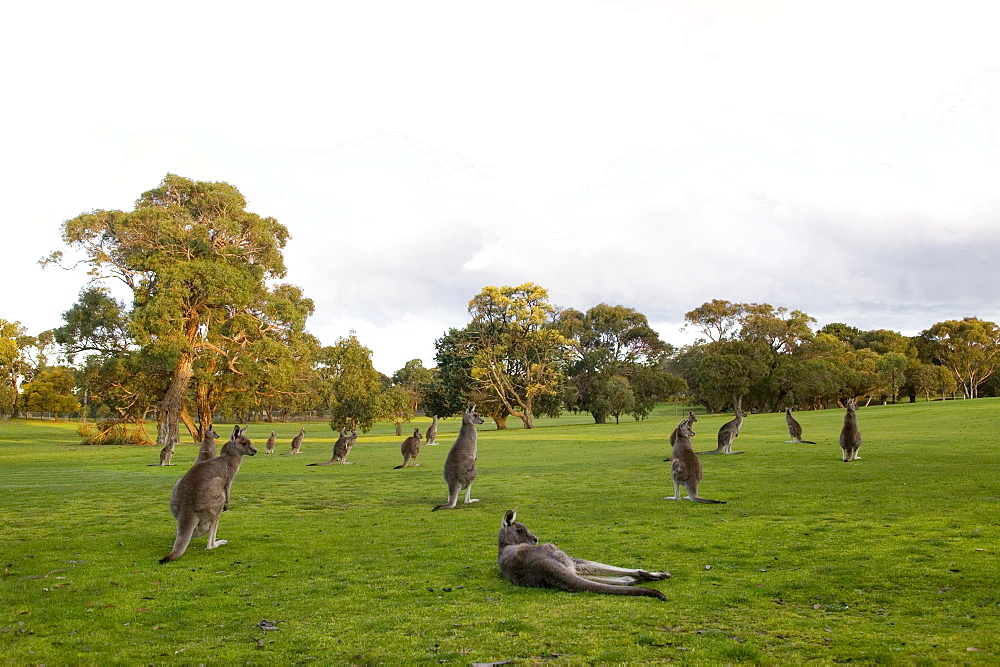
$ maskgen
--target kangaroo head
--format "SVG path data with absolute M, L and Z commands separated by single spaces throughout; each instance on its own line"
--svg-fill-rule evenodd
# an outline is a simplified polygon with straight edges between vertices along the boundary
M 687 421 L 691 424 L 698 421 L 697 417 L 693 411 L 691 411 L 688 416 Z
M 746 417 L 747 413 L 741 408 L 737 408 L 736 411 L 736 415 L 739 417 Z
M 516 510 L 507 510 L 504 515 L 498 537 L 498 544 L 501 551 L 507 546 L 522 544 L 527 544 L 532 545 L 537 544 L 538 540 L 536 536 L 522 523 L 516 521 Z
M 463 423 L 468 424 L 481 424 L 485 422 L 477 411 L 475 405 L 470 405 L 467 409 L 463 417 Z
M 686 419 L 679 423 L 677 429 L 678 435 L 684 437 L 689 438 L 695 435 L 692 424 Z
M 413 437 L 419 440 L 423 437 L 422 436 L 419 430 L 419 428 L 415 428 L 413 433 Z
M 846 407 L 849 412 L 855 412 L 856 410 L 856 404 L 854 400 L 853 399 L 849 399 L 846 403 Z
M 205 438 L 217 439 L 221 436 L 214 430 L 214 426 L 210 425 L 204 435 Z
M 274 431 L 271 432 L 271 437 L 276 437 L 276 432 Z
M 243 455 L 253 456 L 258 452 L 253 446 L 249 438 L 245 436 L 248 427 L 240 428 L 238 425 L 234 427 L 233 435 L 230 440 L 226 445 L 227 452 L 228 451 Z

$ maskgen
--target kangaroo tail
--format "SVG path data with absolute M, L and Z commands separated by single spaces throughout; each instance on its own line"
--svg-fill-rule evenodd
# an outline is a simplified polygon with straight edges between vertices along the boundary
M 604 594 L 631 596 L 640 596 L 653 597 L 665 601 L 666 599 L 665 595 L 658 590 L 650 588 L 636 587 L 595 582 L 579 577 L 574 577 L 571 582 L 566 582 L 567 585 L 561 585 L 558 587 L 573 591 L 585 591 Z
M 696 496 L 690 496 L 690 499 L 695 502 L 709 504 L 725 504 L 727 501 L 716 500 L 703 498 Z
M 808 441 L 800 440 L 797 442 L 804 444 L 817 444 L 817 443 L 813 441 Z
M 306 465 L 308 466 L 322 466 L 331 465 L 335 462 L 332 460 L 329 461 L 320 463 L 312 463 Z
M 193 536 L 195 530 L 198 524 L 198 519 L 195 517 L 187 517 L 179 519 L 175 541 L 171 552 L 158 561 L 162 564 L 175 560 L 181 556 L 186 550 Z

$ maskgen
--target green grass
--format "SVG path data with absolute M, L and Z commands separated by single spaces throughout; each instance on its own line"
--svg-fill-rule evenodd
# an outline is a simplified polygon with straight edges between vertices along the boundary
M 837 443 L 843 411 L 797 412 L 806 437 L 819 445 L 788 445 L 783 414 L 750 415 L 735 446 L 745 455 L 705 457 L 704 496 L 729 501 L 717 507 L 670 501 L 667 437 L 682 413 L 669 406 L 642 423 L 593 425 L 585 414 L 541 421 L 534 431 L 481 429 L 475 506 L 431 513 L 447 497 L 440 468 L 459 424 L 453 419 L 442 422 L 441 446 L 422 449 L 419 468 L 398 470 L 400 441 L 386 426 L 360 437 L 347 466 L 305 467 L 329 459 L 335 435 L 325 424 L 309 424 L 302 454 L 246 458 L 218 533 L 230 543 L 209 552 L 200 537 L 176 563 L 158 565 L 172 544 L 175 525 L 167 506 L 172 485 L 196 456 L 195 444 L 179 444 L 172 468 L 150 467 L 159 454 L 154 447 L 87 447 L 76 444 L 75 424 L 9 422 L 0 424 L 0 569 L 0 659 L 9 663 L 86 664 L 467 663 L 512 660 L 518 663 L 741 662 L 979 663 L 1000 662 L 1000 457 L 997 399 L 861 408 L 858 417 L 864 440 L 860 461 L 844 464 Z M 656 584 L 669 601 L 511 587 L 497 574 L 495 538 L 504 510 L 513 507 L 536 534 L 574 555 L 617 565 L 671 570 L 673 578 Z M 697 424 L 696 450 L 714 449 L 716 431 L 729 415 L 702 415 Z M 281 424 L 278 452 L 285 452 L 300 424 Z M 247 432 L 261 449 L 272 427 L 260 423 Z M 279 628 L 267 632 L 257 625 L 266 618 Z

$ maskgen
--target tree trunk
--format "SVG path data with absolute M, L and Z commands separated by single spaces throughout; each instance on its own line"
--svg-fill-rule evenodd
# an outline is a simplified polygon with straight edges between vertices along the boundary
M 606 424 L 607 422 L 606 414 L 600 413 L 592 413 L 594 420 L 594 424 Z
M 183 352 L 174 371 L 170 386 L 161 401 L 158 413 L 157 436 L 157 445 L 164 446 L 179 441 L 178 426 L 183 405 L 184 394 L 193 375 L 193 354 Z
M 205 437 L 199 424 L 195 424 L 186 406 L 182 404 L 180 415 L 181 421 L 185 426 L 195 442 L 200 442 Z
M 506 422 L 507 418 L 506 416 L 502 416 L 498 417 L 493 417 L 496 424 L 497 430 L 507 430 Z

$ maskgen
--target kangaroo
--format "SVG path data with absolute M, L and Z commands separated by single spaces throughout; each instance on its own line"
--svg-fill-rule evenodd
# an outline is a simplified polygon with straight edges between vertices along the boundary
M 436 440 L 438 431 L 438 416 L 433 416 L 431 424 L 428 428 L 425 435 L 425 441 L 424 446 L 439 445 Z
M 674 484 L 675 495 L 664 498 L 670 500 L 681 500 L 680 487 L 684 486 L 688 493 L 687 499 L 696 502 L 703 503 L 722 504 L 727 501 L 707 499 L 698 496 L 697 487 L 703 476 L 703 465 L 693 449 L 691 439 L 695 434 L 690 424 L 685 420 L 678 425 L 676 431 L 677 435 L 673 447 L 673 460 L 671 473 Z
M 337 461 L 338 457 L 338 449 L 344 450 L 345 444 L 349 436 L 346 427 L 340 429 L 339 436 L 334 445 L 331 459 L 328 461 L 320 463 L 312 463 L 306 465 L 308 466 L 320 466 L 331 465 Z M 346 456 L 346 451 L 344 455 Z
M 218 457 L 198 462 L 182 476 L 174 486 L 170 503 L 170 509 L 177 522 L 176 538 L 172 549 L 159 563 L 166 563 L 177 559 L 185 552 L 192 538 L 208 535 L 207 549 L 212 549 L 225 544 L 227 540 L 216 540 L 216 532 L 221 512 L 228 510 L 232 482 L 239 469 L 244 455 L 252 456 L 257 453 L 250 440 L 244 436 L 248 427 L 241 428 L 236 425 L 233 434 Z
M 516 521 L 516 510 L 506 510 L 498 536 L 498 565 L 503 577 L 512 584 L 531 587 L 558 588 L 572 592 L 585 591 L 617 595 L 646 596 L 666 600 L 665 595 L 658 590 L 631 586 L 641 581 L 655 581 L 670 578 L 669 572 L 650 572 L 639 569 L 627 569 L 572 557 L 550 543 L 538 544 L 538 539 L 524 524 Z
M 862 438 L 857 424 L 856 403 L 852 400 L 846 401 L 846 411 L 842 430 L 840 436 L 839 442 L 843 452 L 843 462 L 849 462 L 860 458 L 858 451 L 862 443 Z
M 805 441 L 801 439 L 802 435 L 802 428 L 798 421 L 794 419 L 791 413 L 791 407 L 785 407 L 785 417 L 791 439 L 785 443 L 790 443 L 817 444 L 812 441 Z
M 159 464 L 148 464 L 151 465 L 168 466 L 173 465 L 171 462 L 175 446 L 177 443 L 176 439 L 162 448 L 160 452 L 160 459 Z
M 477 440 L 476 425 L 485 423 L 473 404 L 464 413 L 460 431 L 446 458 L 443 475 L 448 487 L 449 494 L 447 503 L 436 506 L 432 510 L 451 509 L 456 507 L 458 496 L 461 490 L 466 490 L 464 504 L 478 502 L 478 499 L 471 499 L 471 488 L 476 476 Z
M 711 451 L 699 452 L 699 454 L 740 454 L 744 452 L 736 452 L 732 451 L 732 444 L 736 437 L 738 437 L 743 420 L 748 415 L 741 408 L 737 407 L 735 411 L 735 419 L 724 424 L 720 429 L 718 433 L 718 446 L 716 450 Z
M 299 434 L 294 437 L 291 442 L 291 450 L 288 454 L 297 454 L 301 453 L 301 448 L 304 437 L 305 432 L 305 428 L 300 428 Z
M 214 431 L 213 425 L 210 425 L 208 429 L 205 431 L 198 455 L 196 459 L 195 463 L 211 459 L 216 457 L 216 441 L 219 437 L 218 433 Z
M 671 433 L 669 438 L 669 442 L 671 447 L 671 455 L 667 457 L 664 461 L 672 461 L 672 449 L 677 437 L 677 429 L 675 428 Z M 698 421 L 696 416 L 694 412 L 690 410 L 688 417 L 684 420 L 693 428 L 693 423 Z
M 414 467 L 421 465 L 415 462 L 421 445 L 421 435 L 419 429 L 415 428 L 412 436 L 405 439 L 401 445 L 401 452 L 404 458 L 403 464 L 393 468 L 400 469 L 408 466 L 412 459 Z
M 274 452 L 276 441 L 276 432 L 272 431 L 265 445 L 265 454 L 273 454 Z

